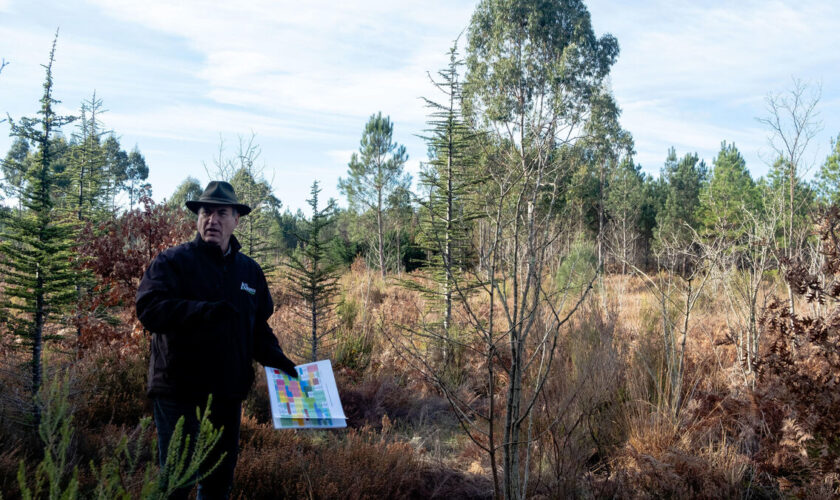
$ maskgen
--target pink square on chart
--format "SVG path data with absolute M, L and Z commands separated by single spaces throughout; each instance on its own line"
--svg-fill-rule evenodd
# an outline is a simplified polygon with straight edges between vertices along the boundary
M 313 373 L 317 371 L 317 366 L 313 365 L 308 367 L 308 372 Z

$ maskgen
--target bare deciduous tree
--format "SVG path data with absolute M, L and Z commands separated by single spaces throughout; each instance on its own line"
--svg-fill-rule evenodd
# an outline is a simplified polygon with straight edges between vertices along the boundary
M 799 178 L 810 170 L 814 160 L 807 157 L 809 144 L 821 129 L 821 123 L 818 117 L 817 105 L 821 96 L 821 86 L 812 86 L 798 79 L 794 78 L 790 89 L 785 92 L 768 95 L 766 99 L 767 116 L 758 119 L 759 122 L 767 127 L 770 134 L 768 140 L 773 156 L 769 163 L 774 164 L 780 162 L 779 166 L 787 175 L 787 198 L 784 202 L 783 209 L 785 219 L 782 225 L 782 253 L 786 259 L 790 260 L 801 254 L 807 232 L 799 230 L 794 222 L 804 200 L 796 200 L 795 193 Z M 794 292 L 788 284 L 788 295 L 791 317 L 795 316 Z

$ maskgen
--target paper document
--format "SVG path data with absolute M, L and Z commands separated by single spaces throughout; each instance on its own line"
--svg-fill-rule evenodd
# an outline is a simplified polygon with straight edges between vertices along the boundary
M 265 367 L 268 385 L 268 389 L 274 427 L 278 429 L 293 428 L 333 428 L 346 427 L 346 418 L 340 400 L 330 360 L 324 360 L 295 366 L 300 378 L 294 380 L 277 368 Z

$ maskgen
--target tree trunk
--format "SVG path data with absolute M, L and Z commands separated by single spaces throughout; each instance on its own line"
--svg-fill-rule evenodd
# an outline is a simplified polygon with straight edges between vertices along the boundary
M 42 382 L 41 362 L 43 331 L 45 317 L 44 304 L 44 282 L 40 266 L 39 264 L 36 268 L 35 307 L 35 315 L 32 336 L 32 388 L 34 415 L 34 425 L 36 429 L 39 427 L 41 416 L 41 408 L 40 403 L 37 398 Z
M 381 276 L 384 280 L 385 276 L 384 248 L 383 239 L 384 238 L 383 229 L 382 188 L 379 188 L 377 192 L 377 225 L 378 247 L 378 257 Z

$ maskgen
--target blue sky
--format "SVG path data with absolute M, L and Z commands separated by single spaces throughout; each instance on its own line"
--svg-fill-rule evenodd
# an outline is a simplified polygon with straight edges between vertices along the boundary
M 55 29 L 61 27 L 54 69 L 56 95 L 64 113 L 73 114 L 95 90 L 108 112 L 101 117 L 128 150 L 136 145 L 147 158 L 155 199 L 167 198 L 188 174 L 204 183 L 223 142 L 226 156 L 234 156 L 239 138 L 253 134 L 262 151 L 258 163 L 286 208 L 304 208 L 312 180 L 320 180 L 325 195 L 340 198 L 336 186 L 371 114 L 381 110 L 395 122 L 395 140 L 406 145 L 410 157 L 408 169 L 415 174 L 427 151 L 421 139 L 427 117 L 420 96 L 436 97 L 426 75 L 446 65 L 448 47 L 468 24 L 477 1 L 319 1 L 251 0 L 243 3 L 190 0 L 86 1 L 0 0 L 0 56 L 10 63 L 0 75 L 0 110 L 16 118 L 36 113 L 45 64 Z M 793 77 L 822 88 L 819 110 L 822 127 L 806 157 L 813 173 L 828 153 L 831 139 L 840 133 L 840 2 L 820 0 L 738 1 L 587 1 L 596 34 L 613 33 L 622 49 L 611 75 L 611 86 L 622 111 L 622 125 L 634 135 L 638 161 L 647 172 L 657 174 L 671 145 L 681 154 L 695 151 L 710 164 L 723 140 L 737 144 L 755 177 L 765 174 L 771 154 L 767 131 L 755 118 L 767 115 L 765 97 L 790 89 Z M 12 140 L 0 133 L 0 154 L 5 154 Z

